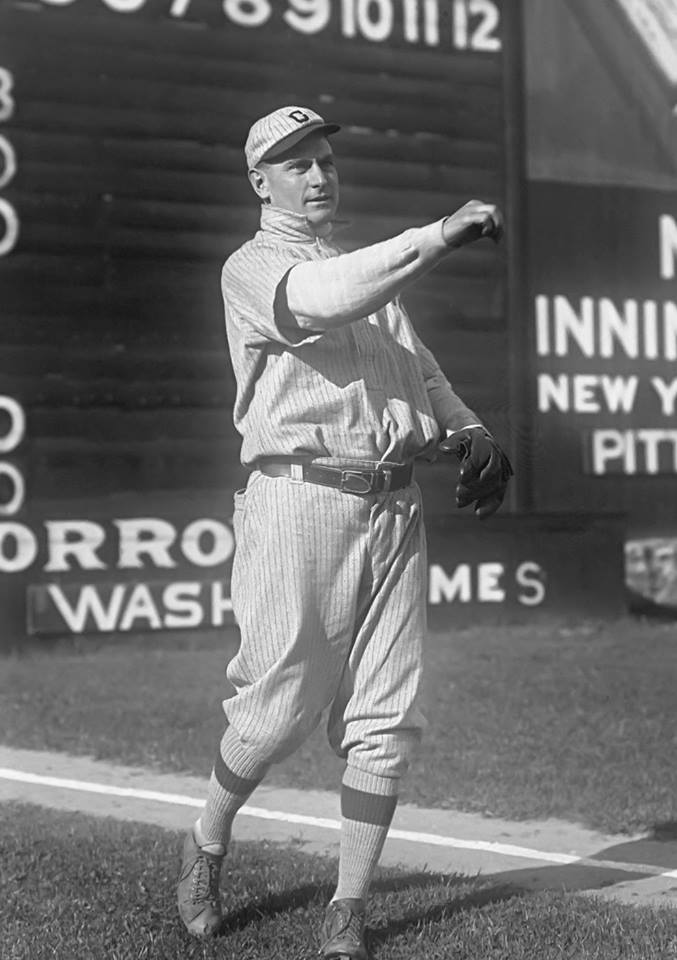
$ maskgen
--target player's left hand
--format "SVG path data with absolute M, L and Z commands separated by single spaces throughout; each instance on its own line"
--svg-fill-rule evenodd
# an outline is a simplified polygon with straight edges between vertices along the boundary
M 513 469 L 507 456 L 494 439 L 483 427 L 472 427 L 458 430 L 440 444 L 440 450 L 445 453 L 455 453 L 461 463 L 461 467 L 456 490 L 456 506 L 462 508 L 474 502 L 476 515 L 481 519 L 488 517 L 499 508 L 504 498 L 509 479 L 513 474 Z

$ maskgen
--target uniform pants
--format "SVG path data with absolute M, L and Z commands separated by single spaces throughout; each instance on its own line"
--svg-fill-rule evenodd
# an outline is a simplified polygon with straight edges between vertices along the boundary
M 234 522 L 236 545 L 232 575 L 232 603 L 241 632 L 241 647 L 226 671 L 236 694 L 224 702 L 224 712 L 244 745 L 263 762 L 276 763 L 292 753 L 308 737 L 328 707 L 328 740 L 336 753 L 354 767 L 379 776 L 400 777 L 418 743 L 424 721 L 415 704 L 421 677 L 425 619 L 426 550 L 420 491 L 416 484 L 391 493 L 361 496 L 314 484 L 267 476 L 257 471 L 251 475 L 246 490 L 236 492 Z

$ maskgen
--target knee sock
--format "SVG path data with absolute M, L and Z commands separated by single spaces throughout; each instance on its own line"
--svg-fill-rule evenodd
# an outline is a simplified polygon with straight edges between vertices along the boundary
M 373 873 L 380 857 L 397 803 L 398 779 L 378 776 L 347 766 L 344 774 L 341 793 L 342 826 L 341 831 L 338 885 L 332 900 L 348 898 L 366 900 Z
M 228 726 L 222 738 L 210 779 L 205 807 L 195 826 L 195 839 L 199 846 L 211 853 L 219 855 L 225 852 L 229 843 L 233 819 L 238 810 L 246 801 L 264 776 L 268 766 L 251 755 L 242 744 L 233 728 Z

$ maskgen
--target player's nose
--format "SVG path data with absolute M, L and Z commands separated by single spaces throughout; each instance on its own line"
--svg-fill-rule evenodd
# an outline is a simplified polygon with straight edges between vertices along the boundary
M 328 178 L 326 172 L 319 163 L 315 160 L 309 168 L 309 179 L 312 186 L 320 186 L 328 183 Z

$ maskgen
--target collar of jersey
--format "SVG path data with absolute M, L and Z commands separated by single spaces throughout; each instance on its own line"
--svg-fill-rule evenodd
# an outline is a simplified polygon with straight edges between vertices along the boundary
M 315 242 L 318 237 L 325 240 L 330 239 L 335 226 L 341 224 L 343 221 L 333 221 L 323 225 L 317 229 L 302 215 L 272 205 L 266 204 L 261 206 L 261 229 L 267 233 L 271 233 L 289 241 L 304 242 Z

